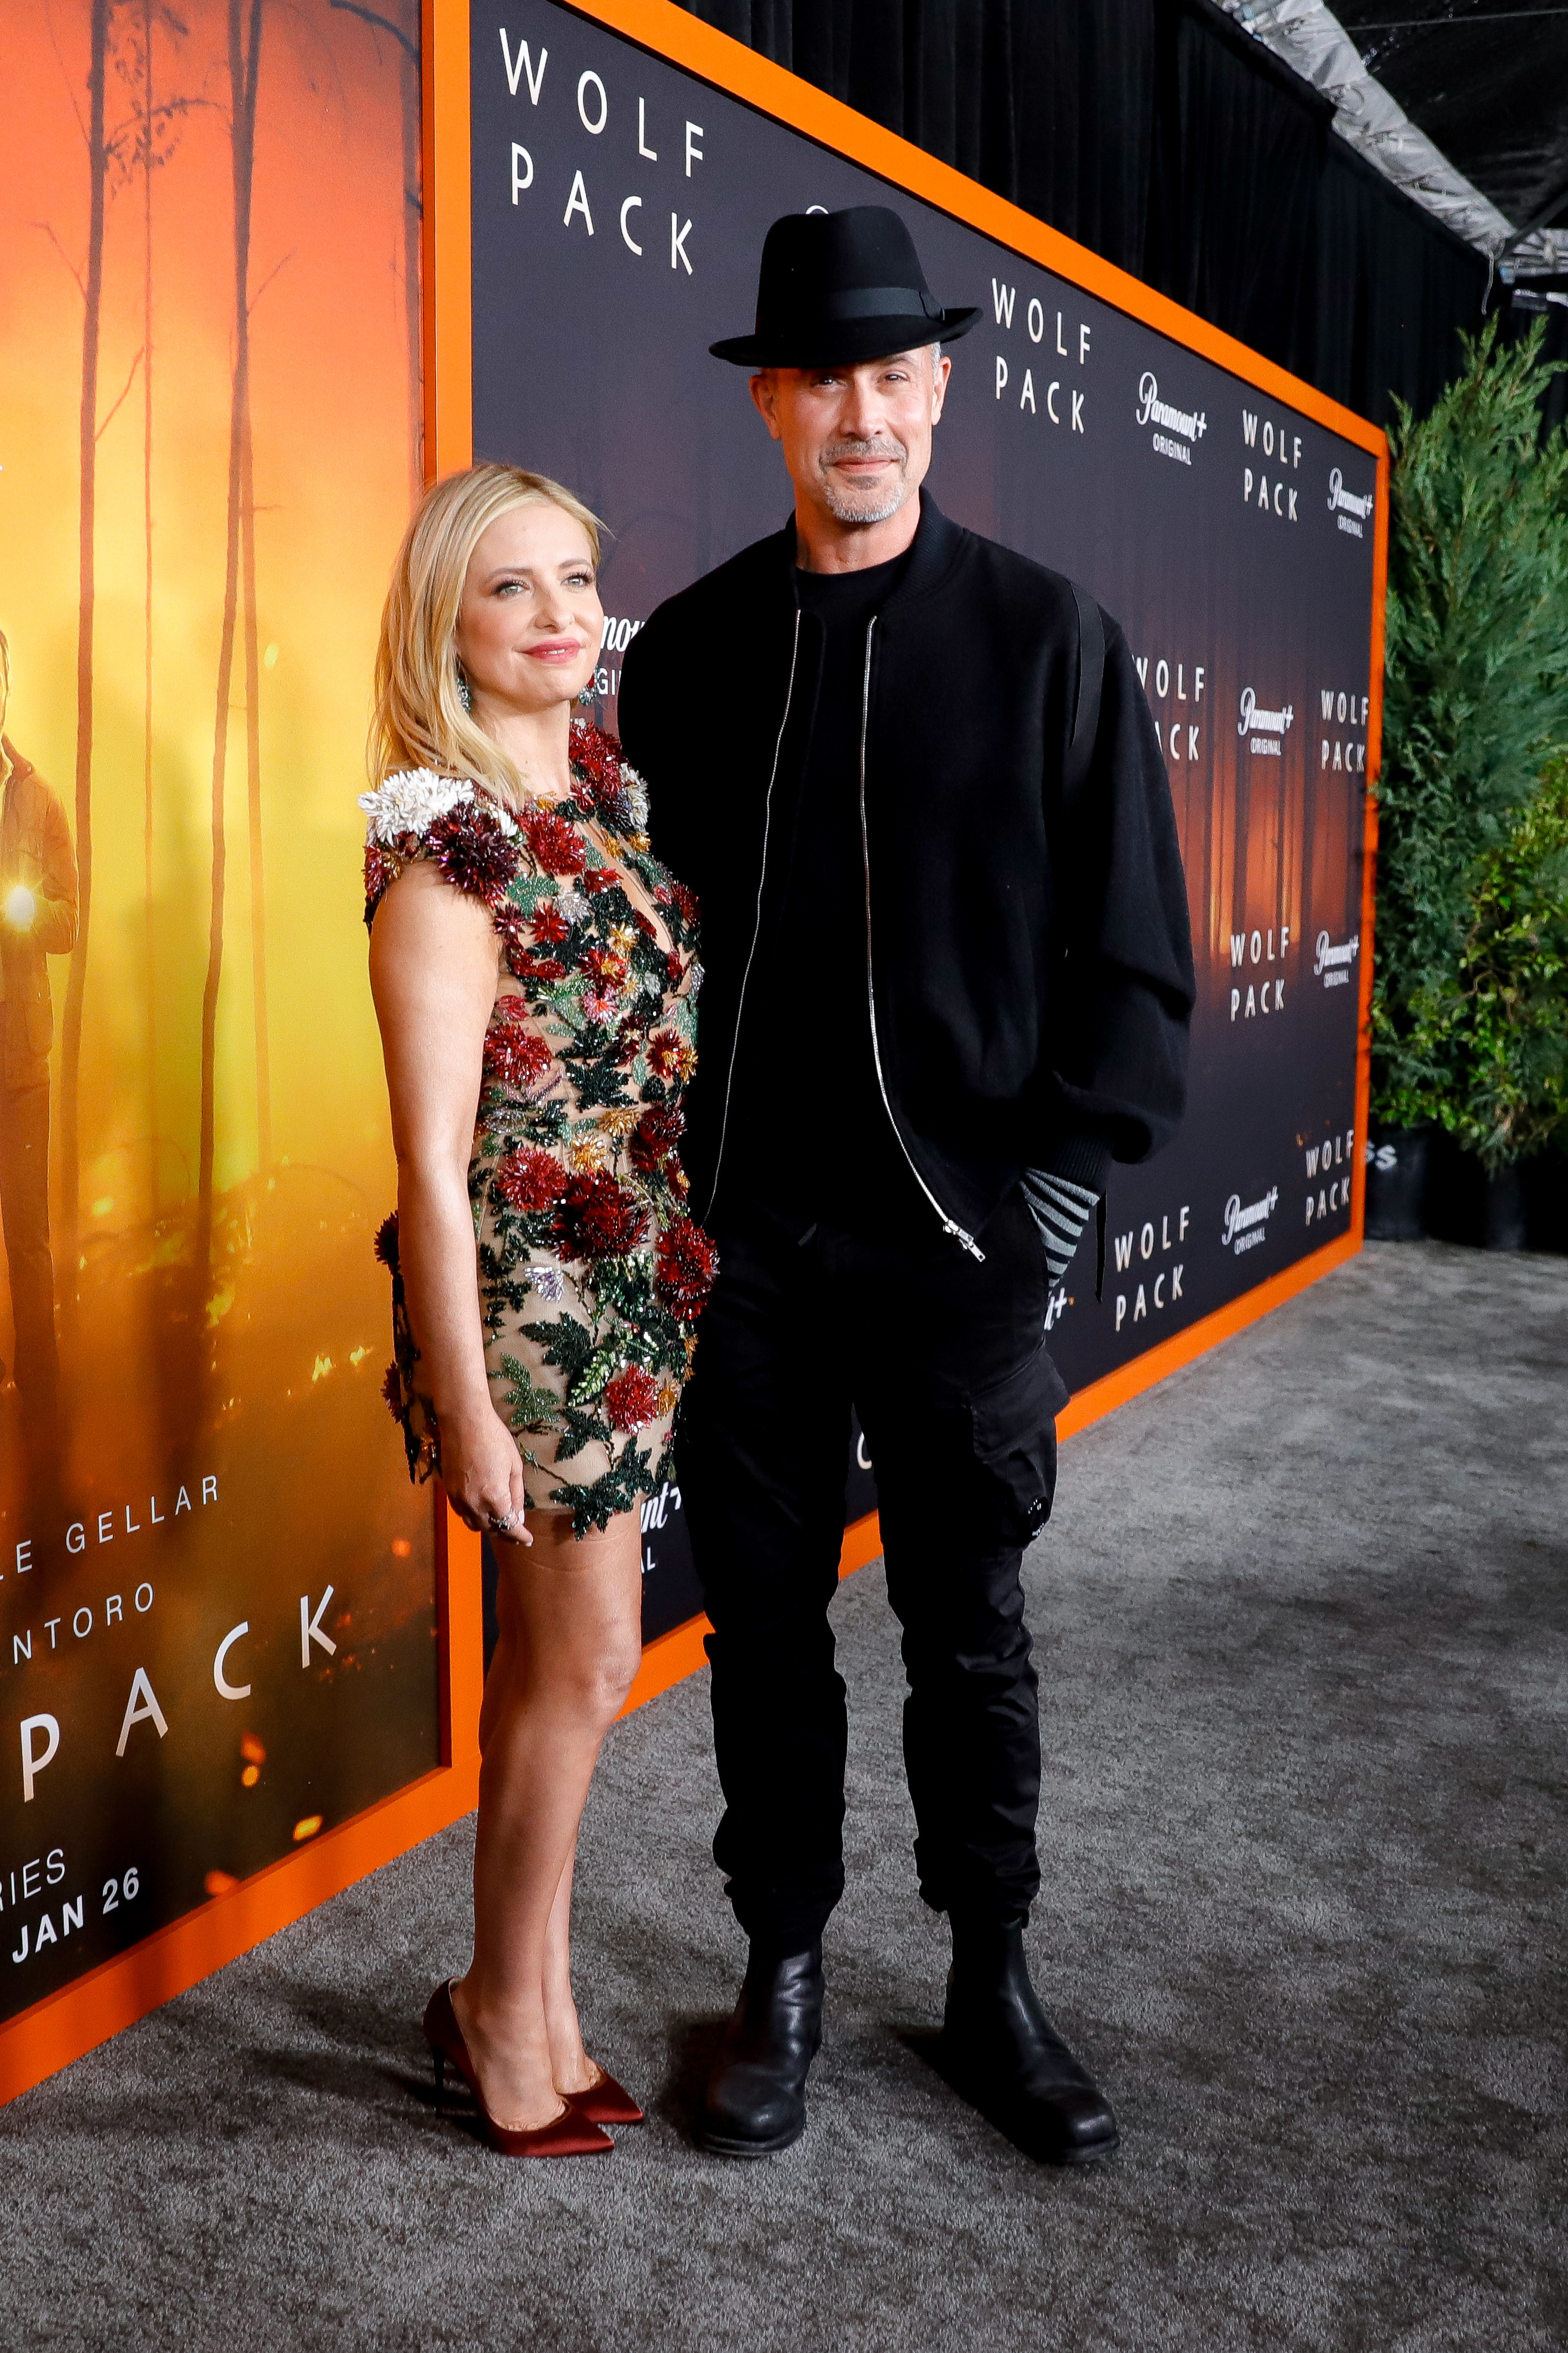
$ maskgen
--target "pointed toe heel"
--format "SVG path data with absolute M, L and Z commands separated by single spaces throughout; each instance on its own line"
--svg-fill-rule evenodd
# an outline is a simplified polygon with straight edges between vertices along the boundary
M 598 2072 L 598 2081 L 583 2093 L 565 2094 L 570 2105 L 579 2116 L 595 2125 L 629 2126 L 645 2122 L 645 2113 L 620 2084 L 595 2062 Z
M 512 2158 L 552 2158 L 608 2153 L 615 2147 L 609 2137 L 569 2101 L 546 2125 L 533 2128 L 516 2128 L 500 2124 L 488 2106 L 452 2003 L 450 1979 L 437 1987 L 424 2013 L 423 2032 L 434 2058 L 438 2110 L 444 2094 L 446 2068 L 448 2063 L 466 2084 L 476 2104 L 486 2140 L 495 2153 Z

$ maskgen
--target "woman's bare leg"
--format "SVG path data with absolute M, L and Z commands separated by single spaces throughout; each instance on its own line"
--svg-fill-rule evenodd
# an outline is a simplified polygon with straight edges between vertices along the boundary
M 504 1704 L 506 1690 L 516 1670 L 516 1611 L 510 1581 L 503 1573 L 498 1577 L 496 1596 L 497 1641 L 485 1679 L 479 1725 L 479 1744 L 482 1757 L 497 1715 Z
M 546 2031 L 555 2088 L 560 2094 L 586 2091 L 598 2080 L 598 2071 L 584 2048 L 570 1976 L 570 1926 L 575 1846 L 562 1875 L 547 1924 L 543 1979 Z M 497 1640 L 486 1680 L 479 1732 L 481 1754 L 487 1746 L 495 1720 L 504 1708 L 508 1685 L 517 1668 L 516 1611 L 509 1578 L 500 1577 L 496 1591 Z
M 639 1516 L 635 1511 L 577 1540 L 565 1513 L 530 1514 L 531 1548 L 496 1540 L 495 1548 L 508 1592 L 506 1681 L 487 1685 L 483 1713 L 479 1810 L 475 1861 L 475 1950 L 471 1969 L 455 1989 L 455 2007 L 491 2111 L 502 2124 L 536 2128 L 560 2111 L 545 1996 L 551 1923 L 558 1900 L 570 1911 L 569 1869 L 583 1807 L 604 1736 L 618 1713 L 640 1660 L 641 1556 Z M 581 2047 L 573 2012 L 570 2032 L 559 2013 L 556 2042 Z M 556 1936 L 565 1944 L 565 1913 Z M 490 1677 L 502 1662 L 500 1641 Z
M 559 2094 L 586 2092 L 598 2079 L 598 2071 L 584 2047 L 571 1980 L 570 1932 L 575 1849 L 562 1873 L 546 1931 L 543 1975 L 543 1999 L 553 2082 Z

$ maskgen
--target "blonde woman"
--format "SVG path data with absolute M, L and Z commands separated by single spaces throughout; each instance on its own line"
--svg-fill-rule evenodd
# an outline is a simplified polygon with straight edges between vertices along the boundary
M 489 463 L 438 483 L 416 512 L 395 565 L 378 649 L 366 866 L 371 978 L 384 1046 L 398 1172 L 398 1208 L 377 1245 L 392 1273 L 395 1356 L 386 1388 L 417 1478 L 437 1472 L 459 1516 L 491 1535 L 500 1565 L 498 1644 L 484 1692 L 472 1966 L 434 1993 L 424 2021 L 440 2089 L 447 2063 L 469 2084 L 491 2146 L 509 2155 L 581 2155 L 611 2147 L 602 2125 L 639 2121 L 638 2106 L 584 2051 L 571 1988 L 569 1920 L 576 1831 L 601 1744 L 628 1693 L 640 1649 L 640 1503 L 668 1474 L 668 1437 L 716 1259 L 685 1208 L 680 1099 L 695 1062 L 696 902 L 649 855 L 642 786 L 612 742 L 573 712 L 593 674 L 602 637 L 598 522 L 569 491 L 532 473 Z

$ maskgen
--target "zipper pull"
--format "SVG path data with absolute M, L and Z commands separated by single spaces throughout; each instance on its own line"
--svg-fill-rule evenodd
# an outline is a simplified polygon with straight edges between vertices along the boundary
M 963 1248 L 978 1262 L 984 1263 L 985 1254 L 979 1247 L 973 1237 L 951 1219 L 943 1219 L 943 1229 L 945 1232 L 959 1241 Z

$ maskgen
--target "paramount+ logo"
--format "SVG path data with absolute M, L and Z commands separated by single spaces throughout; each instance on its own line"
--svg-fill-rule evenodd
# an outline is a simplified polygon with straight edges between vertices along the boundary
M 1295 713 L 1291 704 L 1277 709 L 1266 708 L 1259 704 L 1255 690 L 1250 686 L 1242 690 L 1239 700 L 1238 735 L 1249 739 L 1248 748 L 1253 755 L 1282 758 L 1283 739 L 1293 723 Z
M 1345 489 L 1342 470 L 1336 465 L 1331 470 L 1329 480 L 1328 511 L 1334 515 L 1338 530 L 1359 538 L 1364 537 L 1364 525 L 1373 512 L 1374 493 L 1356 494 Z
M 1317 935 L 1313 973 L 1326 989 L 1349 985 L 1352 968 L 1359 955 L 1359 933 L 1342 943 L 1334 944 L 1326 927 Z
M 1152 371 L 1145 370 L 1141 376 L 1135 421 L 1142 427 L 1152 427 L 1152 446 L 1157 453 L 1189 467 L 1193 464 L 1193 448 L 1208 429 L 1205 412 L 1184 410 L 1160 398 L 1157 377 Z
M 643 625 L 642 619 L 606 614 L 602 631 L 600 659 L 593 682 L 595 691 L 601 697 L 618 694 L 621 674 L 618 657 L 622 656 Z
M 1221 1247 L 1231 1250 L 1237 1257 L 1267 1241 L 1267 1223 L 1279 1203 L 1279 1187 L 1274 1185 L 1259 1199 L 1243 1205 L 1238 1193 L 1233 1192 L 1226 1203 L 1222 1221 Z

